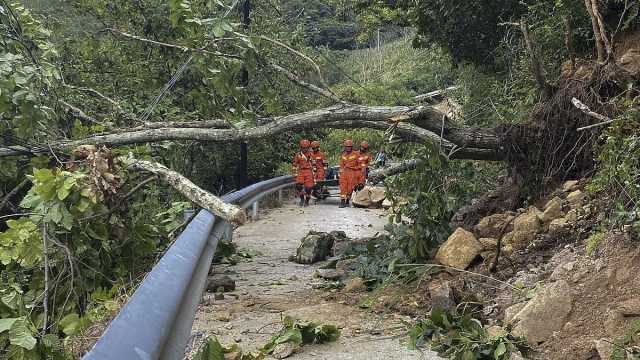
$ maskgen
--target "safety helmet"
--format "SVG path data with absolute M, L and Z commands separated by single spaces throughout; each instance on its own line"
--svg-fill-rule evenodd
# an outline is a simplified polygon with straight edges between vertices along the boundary
M 361 146 L 360 144 L 361 148 L 368 149 L 369 145 L 367 141 L 362 141 Z
M 320 142 L 318 141 L 312 141 L 310 146 L 313 148 L 319 148 L 320 146 Z
M 310 147 L 310 142 L 308 140 L 304 139 L 302 140 L 300 140 L 300 147 L 302 148 L 306 148 Z
M 353 147 L 353 141 L 349 139 L 348 139 L 344 141 L 343 146 L 346 147 Z

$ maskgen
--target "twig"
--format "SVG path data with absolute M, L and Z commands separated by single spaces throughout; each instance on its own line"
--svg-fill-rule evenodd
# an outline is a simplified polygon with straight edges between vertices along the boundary
M 21 182 L 4 197 L 0 203 L 0 212 L 9 202 L 9 200 L 25 187 L 27 185 L 31 182 L 28 178 L 26 178 Z
M 213 51 L 205 50 L 206 46 L 199 48 L 193 48 L 185 46 L 167 43 L 162 42 L 144 38 L 136 35 L 131 34 L 112 28 L 104 29 L 112 34 L 128 38 L 132 40 L 148 43 L 153 45 L 177 49 L 186 52 L 194 52 L 223 57 L 227 58 L 240 59 L 240 56 L 228 54 L 217 51 Z
M 599 123 L 583 127 L 577 128 L 577 131 L 581 131 L 609 124 L 615 121 L 614 120 L 604 115 L 597 113 L 593 111 L 586 105 L 574 97 L 572 100 L 573 105 L 578 109 L 587 115 L 602 121 Z
M 67 108 L 79 118 L 86 121 L 97 124 L 101 125 L 105 125 L 103 123 L 96 119 L 86 114 L 85 112 L 78 108 L 62 100 L 59 100 L 60 104 L 61 104 Z
M 10 218 L 13 217 L 28 216 L 32 215 L 36 215 L 36 213 L 15 213 L 17 214 L 12 214 L 1 216 L 0 215 L 0 219 Z
M 417 266 L 434 267 L 442 268 L 448 270 L 455 271 L 484 278 L 507 286 L 511 288 L 517 290 L 521 290 L 516 287 L 508 283 L 489 276 L 474 272 L 445 265 L 437 264 L 400 264 L 395 267 L 413 266 Z
M 96 96 L 105 100 L 110 103 L 115 107 L 120 110 L 121 110 L 121 108 L 118 102 L 105 95 L 98 91 L 94 89 L 86 87 L 80 87 L 72 85 L 67 84 L 63 85 L 68 88 L 84 92 L 87 92 L 96 95 Z
M 346 103 L 341 99 L 328 89 L 319 87 L 311 83 L 307 82 L 303 80 L 298 76 L 289 70 L 282 67 L 272 62 L 268 62 L 269 66 L 277 71 L 282 73 L 291 81 L 301 86 L 319 94 L 332 100 L 339 103 Z
M 312 64 L 316 71 L 319 77 L 321 83 L 326 87 L 326 83 L 322 75 L 321 69 L 317 63 L 312 59 L 308 56 L 302 53 L 279 41 L 268 37 L 263 35 L 257 37 L 266 40 L 280 46 L 297 55 L 306 60 L 311 64 Z
M 502 227 L 496 246 L 496 254 L 489 268 L 490 272 L 494 273 L 497 269 L 497 267 L 499 260 L 499 259 L 501 252 L 501 248 L 502 240 L 509 225 L 514 221 L 516 217 L 515 216 L 510 220 Z
M 107 216 L 111 214 L 120 208 L 124 204 L 124 200 L 128 199 L 130 197 L 135 193 L 141 189 L 147 184 L 152 181 L 153 181 L 159 178 L 155 175 L 152 175 L 135 186 L 122 197 L 120 201 L 116 204 L 108 211 L 83 218 L 78 221 L 85 221 L 100 217 Z

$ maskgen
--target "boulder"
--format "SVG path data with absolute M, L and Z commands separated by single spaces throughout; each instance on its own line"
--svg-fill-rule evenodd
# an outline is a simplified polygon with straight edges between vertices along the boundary
M 564 218 L 566 221 L 566 223 L 574 223 L 578 220 L 579 216 L 579 210 L 577 209 L 573 209 L 569 210 Z
M 524 307 L 527 303 L 525 302 L 521 302 L 510 306 L 510 307 L 506 308 L 504 312 L 504 323 L 507 324 L 512 324 L 515 317 Z
M 460 269 L 465 269 L 480 253 L 483 249 L 482 245 L 471 232 L 467 231 L 462 228 L 457 228 L 445 243 L 441 245 L 436 254 L 436 260 L 442 264 Z
M 554 220 L 563 216 L 562 207 L 562 201 L 559 197 L 555 197 L 545 204 L 544 210 L 545 209 L 542 215 L 542 220 L 544 223 L 548 223 Z
M 491 260 L 495 257 L 496 251 L 494 250 L 489 250 L 481 252 L 480 256 L 485 260 Z
M 512 249 L 518 250 L 526 248 L 536 237 L 536 232 L 530 231 L 517 231 L 513 230 L 515 231 L 509 233 L 505 235 L 503 239 L 503 243 L 511 246 Z
M 494 214 L 483 218 L 475 227 L 476 234 L 481 238 L 495 238 L 499 237 L 504 227 L 507 226 L 506 233 L 512 230 L 513 225 L 508 223 L 513 220 L 514 216 L 504 213 L 500 213 L 498 214 Z
M 450 312 L 455 310 L 457 303 L 455 296 L 454 290 L 452 287 L 450 282 L 446 280 L 436 279 L 430 283 L 428 287 L 431 300 L 432 308 L 437 308 L 446 310 Z
M 618 304 L 618 310 L 623 316 L 628 317 L 640 317 L 640 298 L 632 298 L 622 302 Z
M 537 233 L 541 228 L 541 219 L 542 215 L 538 209 L 534 207 L 530 207 L 526 212 L 518 216 L 514 221 L 514 232 L 518 232 Z
M 531 343 L 536 344 L 543 342 L 551 337 L 555 331 L 561 330 L 567 321 L 573 306 L 573 299 L 571 295 L 571 289 L 566 281 L 561 280 L 547 286 L 531 300 L 515 315 L 514 320 L 517 323 L 513 329 L 513 333 L 518 336 L 523 336 Z
M 357 207 L 368 208 L 380 208 L 382 204 L 386 197 L 385 189 L 383 187 L 373 186 L 366 186 L 362 190 L 355 193 L 352 199 L 353 205 Z
M 366 208 L 370 207 L 372 205 L 370 193 L 369 189 L 365 187 L 364 189 L 359 191 L 354 194 L 351 200 L 352 203 L 355 207 Z
M 493 238 L 480 238 L 479 241 L 482 245 L 484 250 L 495 250 L 497 247 L 498 240 Z
M 235 281 L 227 275 L 218 274 L 218 275 L 209 276 L 207 280 L 207 292 L 218 292 L 219 289 L 221 289 L 225 292 L 234 291 L 236 287 Z
M 578 180 L 569 180 L 564 183 L 562 187 L 563 191 L 567 192 L 571 192 L 577 190 L 578 188 L 578 184 L 579 184 Z
M 345 284 L 344 291 L 350 293 L 354 293 L 363 292 L 367 291 L 367 287 L 364 279 L 360 277 L 356 277 L 351 279 Z
M 378 186 L 374 187 L 370 187 L 370 195 L 371 201 L 376 207 L 380 207 L 386 198 L 386 193 L 385 188 Z
M 568 194 L 566 199 L 569 204 L 571 208 L 576 208 L 582 206 L 583 203 L 586 198 L 586 194 L 585 194 L 580 190 L 576 190 Z
M 567 220 L 564 218 L 560 218 L 552 221 L 549 225 L 549 233 L 552 234 L 557 234 L 563 232 L 568 226 Z
M 296 251 L 296 255 L 290 257 L 290 260 L 302 264 L 310 264 L 325 260 L 328 257 L 333 256 L 333 247 L 336 239 L 332 235 L 327 233 L 310 231 L 302 240 Z

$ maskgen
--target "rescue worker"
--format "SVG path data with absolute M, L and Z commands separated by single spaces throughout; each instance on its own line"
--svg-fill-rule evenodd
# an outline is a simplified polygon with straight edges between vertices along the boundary
M 343 208 L 349 206 L 349 201 L 355 187 L 358 183 L 359 174 L 361 173 L 361 167 L 358 160 L 359 156 L 358 152 L 353 150 L 353 141 L 349 139 L 344 141 L 343 146 L 344 146 L 344 150 L 341 155 L 339 165 L 340 170 L 339 183 L 341 199 L 340 207 Z
M 328 165 L 325 154 L 320 150 L 320 141 L 311 141 L 311 148 L 312 150 L 311 155 L 314 162 L 315 170 L 314 169 L 315 174 L 315 178 L 316 182 L 323 181 L 325 180 L 326 172 Z
M 328 191 L 324 186 L 324 182 L 326 178 L 326 174 L 328 167 L 328 163 L 326 160 L 325 154 L 320 150 L 320 141 L 311 141 L 311 156 L 314 163 L 315 185 L 312 194 L 316 199 L 316 201 L 322 200 L 329 196 Z
M 359 152 L 358 160 L 361 170 L 360 174 L 359 174 L 357 186 L 356 190 L 359 191 L 363 189 L 368 178 L 369 170 L 369 165 L 372 159 L 372 155 L 368 150 L 369 146 L 368 142 L 362 141 Z
M 296 178 L 296 187 L 300 200 L 299 206 L 308 206 L 312 190 L 315 184 L 313 170 L 314 164 L 309 150 L 310 146 L 310 142 L 307 140 L 300 140 L 300 150 L 294 156 L 292 164 L 293 174 Z

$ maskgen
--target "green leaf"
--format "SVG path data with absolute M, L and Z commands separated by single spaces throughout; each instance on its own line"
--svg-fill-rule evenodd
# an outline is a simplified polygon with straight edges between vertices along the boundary
M 505 344 L 502 342 L 500 342 L 498 346 L 496 348 L 494 352 L 494 359 L 496 360 L 500 360 L 507 350 Z
M 62 330 L 64 334 L 68 336 L 76 334 L 80 328 L 81 323 L 79 315 L 75 313 L 72 313 L 67 315 L 61 319 L 58 325 Z
M 16 319 L 9 331 L 9 340 L 11 344 L 21 347 L 28 350 L 33 350 L 37 342 L 33 335 L 30 324 L 26 317 L 22 317 L 17 319 Z
M 0 333 L 9 330 L 16 321 L 19 318 L 3 318 L 5 319 L 0 319 Z
M 205 345 L 199 349 L 195 356 L 194 354 L 193 360 L 224 360 L 224 348 L 220 343 L 217 338 L 213 337 L 209 338 Z

